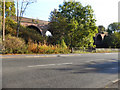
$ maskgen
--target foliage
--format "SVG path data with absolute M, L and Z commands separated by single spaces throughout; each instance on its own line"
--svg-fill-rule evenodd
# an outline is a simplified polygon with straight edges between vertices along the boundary
M 116 48 L 120 48 L 120 32 L 114 32 L 116 33 L 112 34 L 111 38 L 112 36 L 112 46 Z
M 10 34 L 14 36 L 16 35 L 16 33 L 17 23 L 9 17 L 8 16 L 5 20 L 5 26 L 6 24 L 5 31 L 6 29 L 6 34 Z
M 38 47 L 37 43 L 33 43 L 32 40 L 29 40 L 28 45 L 28 51 L 33 53 L 37 53 L 37 45 Z
M 32 23 L 35 23 L 35 21 L 36 20 L 32 19 Z
M 5 43 L 4 41 L 3 43 L 5 47 L 5 51 L 2 52 L 5 54 L 9 54 L 7 53 L 12 54 L 21 54 L 30 53 L 45 54 L 52 54 L 65 53 L 69 53 L 69 49 L 66 47 L 64 47 L 60 45 L 53 45 L 55 46 L 51 45 L 48 45 L 44 43 L 45 44 L 33 42 L 32 40 L 28 40 L 30 41 L 26 44 L 24 40 L 22 38 L 18 38 L 14 36 L 11 36 L 9 33 L 6 37 Z
M 21 38 L 19 38 L 12 36 L 10 34 L 6 36 L 6 39 L 4 43 L 3 41 L 5 48 L 4 54 L 5 53 L 26 53 L 27 51 L 26 44 L 25 46 L 25 41 Z
M 49 20 L 50 20 L 49 26 L 49 30 L 52 34 L 53 36 L 54 37 L 50 40 L 54 42 L 51 43 L 57 43 L 63 39 L 61 38 L 64 38 L 66 45 L 70 46 L 71 47 L 91 47 L 95 46 L 93 44 L 94 41 L 93 38 L 97 32 L 97 26 L 95 25 L 95 21 L 96 21 L 93 17 L 93 11 L 91 7 L 91 6 L 88 5 L 84 7 L 82 5 L 80 2 L 71 1 L 69 2 L 64 2 L 63 4 L 59 5 L 59 9 L 57 11 L 55 8 L 55 10 L 51 12 Z
M 27 5 L 31 5 L 30 4 L 35 2 L 35 0 L 28 0 L 26 1 L 22 0 L 21 2 L 21 6 L 19 7 L 21 7 L 20 11 L 20 15 L 18 21 L 17 36 L 18 38 L 19 34 L 19 31 L 21 20 L 27 7 L 29 6 Z M 19 2 L 18 0 L 17 3 Z
M 67 48 L 67 46 L 65 42 L 64 43 L 64 39 L 62 39 L 61 42 L 61 47 L 63 48 Z
M 98 31 L 99 33 L 103 33 L 105 31 L 105 27 L 103 25 L 99 25 L 98 27 Z
M 51 12 L 50 23 L 49 23 L 49 29 L 53 36 L 52 39 L 53 42 L 50 43 L 55 43 L 55 44 L 58 44 L 58 42 L 60 42 L 61 40 L 67 34 L 65 31 L 66 31 L 68 25 L 67 24 L 66 18 L 64 18 L 63 16 L 62 17 L 60 13 L 59 14 L 57 14 L 58 13 L 56 9 L 53 12 Z M 60 43 L 59 44 L 60 44 Z
M 0 15 L 0 35 L 2 35 L 2 19 Z
M 120 32 L 116 32 L 106 37 L 103 41 L 104 48 L 105 47 L 118 48 L 120 48 Z
M 113 22 L 115 23 L 111 23 L 108 27 L 107 32 L 110 34 L 112 34 L 112 32 L 117 32 L 115 31 L 120 30 L 120 22 Z
M 56 45 L 52 46 L 54 45 L 50 45 L 39 43 L 39 44 L 31 42 L 30 40 L 28 43 L 28 51 L 33 53 L 46 54 L 52 54 L 65 53 L 69 53 L 69 49 L 61 46 L 60 45 Z
M 30 39 L 35 42 L 35 41 L 38 42 L 44 42 L 45 38 L 46 37 L 42 37 L 42 36 L 39 32 L 34 29 L 27 28 L 22 26 L 20 26 L 20 31 L 19 35 L 22 39 L 23 37 L 25 41 L 28 42 L 29 40 Z
M 32 41 L 43 42 L 45 39 L 45 37 L 42 37 L 42 36 L 39 32 L 34 29 L 27 28 L 21 25 L 20 26 L 20 33 L 19 31 L 20 36 L 19 37 L 23 38 L 26 42 L 27 43 L 30 38 Z M 6 34 L 11 34 L 12 36 L 16 36 L 17 24 L 16 22 L 9 17 L 7 17 L 6 20 Z
M 8 17 L 15 16 L 15 2 L 14 1 L 12 2 L 5 2 L 5 17 Z M 0 14 L 1 12 L 3 16 L 3 2 L 1 1 L 0 0 L 0 4 L 2 4 L 2 8 L 0 8 L 0 12 L 1 10 Z

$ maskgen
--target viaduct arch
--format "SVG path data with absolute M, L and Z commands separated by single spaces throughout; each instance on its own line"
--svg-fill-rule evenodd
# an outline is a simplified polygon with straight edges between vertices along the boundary
M 106 37 L 107 35 L 108 37 L 108 33 L 103 33 L 105 34 L 99 33 L 98 32 L 95 36 L 94 41 L 94 45 L 95 43 L 96 47 L 101 47 L 102 46 L 102 42 Z
M 40 34 L 45 35 L 46 32 L 48 28 L 48 23 L 50 22 L 36 19 L 26 18 L 27 17 L 22 17 L 21 21 L 21 25 L 26 26 L 24 27 L 32 28 L 38 31 Z M 17 17 L 13 17 L 12 16 L 13 20 L 17 21 Z

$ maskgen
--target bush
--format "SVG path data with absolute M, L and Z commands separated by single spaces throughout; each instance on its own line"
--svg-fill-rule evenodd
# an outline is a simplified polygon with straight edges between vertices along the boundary
M 39 51 L 37 50 L 38 44 L 37 43 L 33 43 L 32 40 L 29 40 L 28 45 L 28 51 L 31 53 L 37 53 Z
M 40 44 L 34 43 L 30 40 L 28 43 L 28 51 L 32 53 L 46 54 L 52 54 L 65 53 L 69 53 L 69 49 L 67 48 L 63 48 L 63 47 L 59 45 L 56 45 L 52 46 L 54 45 L 50 45 L 39 43 Z
M 45 38 L 46 37 L 42 37 L 42 36 L 39 32 L 34 29 L 27 28 L 22 26 L 20 26 L 20 32 L 19 36 L 25 40 L 27 42 L 28 42 L 30 38 L 34 43 L 35 41 L 40 42 L 44 42 Z
M 62 48 L 67 48 L 67 46 L 63 38 L 61 41 L 61 44 Z
M 7 54 L 8 53 L 14 54 L 18 53 L 19 54 L 28 53 L 27 48 L 26 44 L 25 46 L 25 41 L 23 39 L 12 36 L 10 34 L 6 36 L 6 38 L 5 42 L 3 42 L 5 47 L 5 51 L 3 53 Z

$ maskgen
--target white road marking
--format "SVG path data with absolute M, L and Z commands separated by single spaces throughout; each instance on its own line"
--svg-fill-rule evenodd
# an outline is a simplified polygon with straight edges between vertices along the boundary
M 27 66 L 30 67 L 41 67 L 48 66 L 52 66 L 65 65 L 69 65 L 74 63 L 60 63 L 58 64 L 49 64 L 41 65 L 37 65 Z
M 100 60 L 100 61 L 103 60 L 107 60 L 105 59 L 97 59 L 93 60 L 85 61 L 87 62 L 96 62 Z
M 118 60 L 109 60 L 109 62 L 118 62 Z
M 107 60 L 105 59 L 95 59 L 98 60 Z
M 109 54 L 107 55 L 112 54 L 116 54 L 114 53 L 103 53 L 105 54 Z
M 30 58 L 35 57 L 33 58 L 45 57 L 57 57 L 55 56 L 26 56 L 26 58 Z
M 112 81 L 112 83 L 115 83 L 119 81 L 120 79 L 115 79 L 117 80 Z

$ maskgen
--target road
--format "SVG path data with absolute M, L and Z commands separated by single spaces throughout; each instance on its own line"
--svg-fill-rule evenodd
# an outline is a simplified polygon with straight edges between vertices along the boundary
M 57 55 L 50 56 L 50 55 L 47 57 L 43 55 L 25 55 L 7 56 L 9 55 L 3 56 L 2 63 L 2 87 L 5 88 L 103 88 L 108 84 L 118 79 L 118 53 L 98 53 L 96 54 L 80 54 L 60 55 L 55 56 Z

